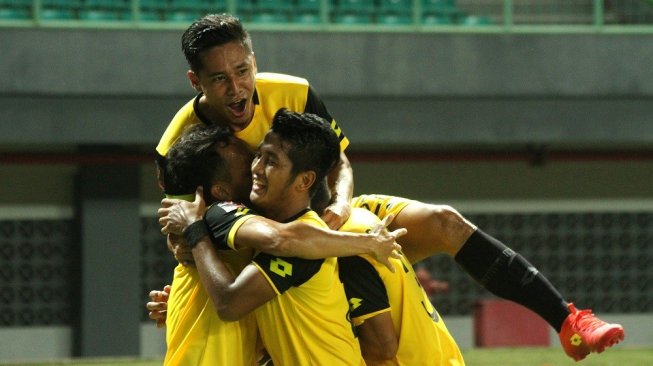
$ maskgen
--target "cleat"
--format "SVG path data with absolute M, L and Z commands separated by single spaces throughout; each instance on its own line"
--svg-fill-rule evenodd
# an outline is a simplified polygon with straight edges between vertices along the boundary
M 576 361 L 583 360 L 590 352 L 601 353 L 606 349 L 618 343 L 624 339 L 624 331 L 621 325 L 607 323 L 594 316 L 590 309 L 578 311 L 573 304 L 571 302 L 568 306 L 570 313 L 563 323 L 559 336 L 561 343 L 566 354 Z

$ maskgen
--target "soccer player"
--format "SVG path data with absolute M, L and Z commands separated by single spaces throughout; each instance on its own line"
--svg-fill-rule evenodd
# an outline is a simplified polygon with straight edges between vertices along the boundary
M 253 217 L 242 205 L 218 204 L 210 206 L 202 220 L 201 209 L 186 217 L 184 236 L 190 246 L 202 282 L 213 302 L 220 317 L 225 320 L 237 320 L 254 312 L 262 341 L 275 365 L 304 365 L 315 364 L 360 365 L 364 364 L 349 318 L 349 310 L 343 286 L 339 278 L 336 257 L 310 260 L 258 253 L 249 265 L 236 276 L 228 270 L 215 248 L 238 249 L 242 229 Z M 309 206 L 311 198 L 320 182 L 339 159 L 339 141 L 327 122 L 316 115 L 294 113 L 282 109 L 274 116 L 271 128 L 260 146 L 252 164 L 253 183 L 250 195 L 251 202 L 267 217 L 283 222 L 300 221 L 323 228 L 328 227 Z
M 256 326 L 253 316 L 245 316 L 238 321 L 226 322 L 218 318 L 211 301 L 199 281 L 199 276 L 195 268 L 179 265 L 175 271 L 167 312 L 167 350 L 164 364 L 174 365 L 181 364 L 205 365 L 214 364 L 251 365 L 256 363 Z M 181 187 L 186 185 L 206 187 L 207 203 L 217 201 L 215 210 L 239 207 L 246 213 L 246 208 L 230 201 L 247 202 L 251 185 L 250 167 L 252 155 L 243 142 L 233 137 L 229 131 L 218 126 L 194 126 L 182 136 L 169 152 L 168 171 L 171 183 Z M 239 251 L 228 250 L 220 253 L 231 273 L 237 274 L 250 261 L 252 254 L 250 248 L 280 255 L 299 256 L 309 259 L 367 253 L 389 265 L 387 258 L 393 251 L 401 248 L 393 241 L 403 230 L 388 236 L 381 232 L 370 235 L 358 235 L 334 232 L 297 222 L 281 224 L 250 213 L 238 228 L 237 240 Z M 160 311 L 161 303 L 165 304 L 166 291 L 154 294 L 153 302 L 147 305 L 151 311 Z M 175 227 L 163 218 L 164 232 L 175 232 Z M 163 207 L 159 213 L 164 216 L 171 211 Z
M 420 366 L 440 365 L 445 366 L 461 366 L 465 364 L 461 353 L 456 343 L 422 287 L 410 263 L 406 257 L 391 259 L 400 270 L 391 273 L 387 269 L 377 265 L 367 256 L 352 256 L 339 258 L 340 273 L 350 305 L 352 322 L 357 328 L 364 358 L 368 365 L 397 366 L 401 365 Z M 354 208 L 350 217 L 340 229 L 349 232 L 372 232 L 380 220 L 370 212 L 361 208 Z
M 401 240 L 404 254 L 414 263 L 434 254 L 445 253 L 453 257 L 457 263 L 485 288 L 496 295 L 527 307 L 545 319 L 558 333 L 565 352 L 576 360 L 582 359 L 592 352 L 600 352 L 623 339 L 624 331 L 620 325 L 606 323 L 595 317 L 590 310 L 579 311 L 565 299 L 547 279 L 523 257 L 498 240 L 480 230 L 450 206 L 428 204 L 404 198 L 379 195 L 362 195 L 353 199 L 353 172 L 344 151 L 349 142 L 307 81 L 293 76 L 265 73 L 258 74 L 251 39 L 238 20 L 230 15 L 207 15 L 192 24 L 182 36 L 182 47 L 190 68 L 186 75 L 198 95 L 179 110 L 164 133 L 157 148 L 160 171 L 165 172 L 165 158 L 169 147 L 177 138 L 184 127 L 190 124 L 201 123 L 227 126 L 253 149 L 268 131 L 273 114 L 280 108 L 284 107 L 294 111 L 315 113 L 329 121 L 340 138 L 340 162 L 328 177 L 333 198 L 322 214 L 324 221 L 332 228 L 339 228 L 350 215 L 352 206 L 368 209 L 380 218 L 393 213 L 395 218 L 388 229 L 404 227 L 409 231 Z M 168 195 L 187 194 L 191 192 L 177 192 L 166 186 L 166 176 L 162 174 L 159 181 Z

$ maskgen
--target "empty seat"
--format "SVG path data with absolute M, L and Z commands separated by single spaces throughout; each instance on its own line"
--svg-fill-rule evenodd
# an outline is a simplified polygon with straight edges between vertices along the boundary
M 32 0 L 0 0 L 0 19 L 17 20 L 21 20 L 28 19 L 32 18 Z
M 191 22 L 207 14 L 226 12 L 226 2 L 223 0 L 171 0 L 168 8 L 165 12 L 165 19 L 174 22 Z
M 375 7 L 374 0 L 338 0 L 333 6 L 333 19 L 335 23 L 344 24 L 368 24 L 373 22 Z
M 431 14 L 427 13 L 423 15 L 422 20 L 422 24 L 427 25 L 447 25 L 454 24 L 454 20 L 452 16 L 448 15 Z
M 79 18 L 79 12 L 81 8 L 81 0 L 42 0 L 41 5 L 40 18 L 44 20 L 70 20 Z
M 96 21 L 106 21 L 127 20 L 131 19 L 131 3 L 127 0 L 114 1 L 110 0 L 84 0 L 83 6 L 79 12 L 80 19 Z
M 467 26 L 485 26 L 494 24 L 493 19 L 487 16 L 471 15 L 466 15 L 468 16 L 463 16 L 459 22 L 464 25 Z
M 140 8 L 139 19 L 145 21 L 163 21 L 169 8 L 167 0 L 139 0 Z

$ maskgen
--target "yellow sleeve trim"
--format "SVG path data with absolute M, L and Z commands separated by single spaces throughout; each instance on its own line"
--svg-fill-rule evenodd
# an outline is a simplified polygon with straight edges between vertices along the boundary
M 227 244 L 230 248 L 234 250 L 238 250 L 235 246 L 235 236 L 239 228 L 248 220 L 256 216 L 256 215 L 249 214 L 242 217 L 237 220 L 232 227 L 229 232 L 227 240 Z
M 276 287 L 274 283 L 269 277 L 263 268 L 260 267 L 259 264 L 253 261 L 250 263 L 252 264 L 258 268 L 258 269 L 268 282 L 273 289 L 277 296 L 281 295 L 281 294 Z
M 388 312 L 392 309 L 389 307 L 375 312 L 366 314 L 359 317 L 353 318 L 352 319 L 354 326 L 359 326 L 365 322 L 366 320 L 371 318 L 377 315 L 387 312 Z

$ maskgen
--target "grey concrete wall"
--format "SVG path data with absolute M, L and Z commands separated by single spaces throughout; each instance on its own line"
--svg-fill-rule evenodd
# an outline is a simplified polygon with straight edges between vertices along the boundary
M 653 142 L 653 124 L 649 123 L 653 110 L 653 72 L 649 60 L 653 59 L 653 36 L 646 34 L 517 34 L 294 32 L 258 32 L 252 32 L 260 71 L 284 72 L 307 77 L 322 95 L 349 135 L 363 147 L 396 142 L 398 146 L 408 143 L 431 147 L 449 143 L 474 144 L 541 142 L 551 144 L 649 144 Z M 179 47 L 180 30 L 1 29 L 0 35 L 0 107 L 0 144 L 27 143 L 66 145 L 82 143 L 154 144 L 172 114 L 193 93 L 185 79 L 186 66 Z

